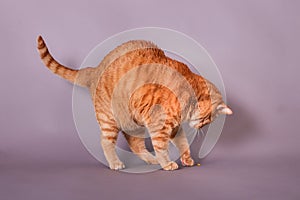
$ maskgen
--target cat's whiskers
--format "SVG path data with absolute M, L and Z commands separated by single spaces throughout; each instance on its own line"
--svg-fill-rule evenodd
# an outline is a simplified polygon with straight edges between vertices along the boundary
M 201 136 L 204 137 L 205 135 L 204 131 L 202 130 L 204 129 L 199 129 L 201 133 Z

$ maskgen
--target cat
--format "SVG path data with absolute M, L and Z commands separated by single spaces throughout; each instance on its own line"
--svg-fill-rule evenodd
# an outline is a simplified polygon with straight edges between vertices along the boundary
M 178 164 L 170 159 L 168 153 L 168 147 L 170 140 L 178 148 L 182 165 L 189 166 L 194 165 L 186 136 L 181 127 L 182 122 L 188 122 L 191 127 L 198 129 L 211 122 L 220 114 L 232 115 L 232 110 L 225 104 L 219 91 L 212 83 L 201 76 L 194 73 L 183 63 L 170 58 L 156 45 L 150 41 L 136 40 L 124 43 L 108 53 L 97 67 L 89 67 L 77 70 L 61 65 L 51 55 L 42 37 L 38 35 L 37 46 L 42 62 L 54 73 L 72 83 L 89 89 L 93 103 L 97 120 L 101 130 L 101 144 L 110 169 L 117 170 L 125 168 L 118 156 L 115 149 L 116 142 L 119 132 L 123 133 L 132 152 L 138 155 L 141 159 L 150 164 L 159 164 L 165 170 L 174 170 L 178 168 Z M 148 151 L 145 146 L 145 132 L 146 128 L 149 133 L 155 153 L 155 156 Z

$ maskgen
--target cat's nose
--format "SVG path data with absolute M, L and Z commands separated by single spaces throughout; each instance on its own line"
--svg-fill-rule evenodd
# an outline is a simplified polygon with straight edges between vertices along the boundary
M 226 110 L 226 114 L 228 115 L 232 115 L 233 113 L 233 111 L 231 109 L 227 107 Z

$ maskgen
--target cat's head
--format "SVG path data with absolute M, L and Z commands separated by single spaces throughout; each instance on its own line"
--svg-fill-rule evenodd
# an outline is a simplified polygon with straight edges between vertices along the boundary
M 224 103 L 222 96 L 218 89 L 217 89 L 215 85 L 208 81 L 206 81 L 206 87 L 208 90 L 209 98 L 205 100 L 200 100 L 200 97 L 198 100 L 198 106 L 200 107 L 196 107 L 193 111 L 191 115 L 190 122 L 190 126 L 195 128 L 198 129 L 211 122 L 218 116 L 222 114 L 229 115 L 233 114 L 232 110 Z

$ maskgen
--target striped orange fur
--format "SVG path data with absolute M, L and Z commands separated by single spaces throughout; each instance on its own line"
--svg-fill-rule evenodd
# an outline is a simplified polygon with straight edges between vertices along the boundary
M 173 170 L 178 168 L 177 164 L 170 160 L 168 153 L 168 145 L 170 141 L 176 145 L 181 155 L 182 165 L 193 166 L 194 162 L 190 155 L 189 145 L 180 125 L 186 121 L 193 127 L 197 129 L 209 123 L 219 114 L 231 114 L 232 112 L 225 104 L 219 91 L 214 85 L 199 75 L 192 73 L 185 64 L 167 57 L 161 49 L 151 42 L 145 41 L 130 41 L 119 46 L 110 52 L 97 67 L 78 70 L 71 69 L 60 64 L 51 56 L 43 39 L 39 35 L 38 40 L 38 48 L 41 58 L 46 66 L 54 73 L 74 84 L 89 88 L 92 97 L 98 123 L 101 129 L 101 142 L 104 153 L 111 169 L 117 170 L 125 167 L 116 154 L 115 146 L 119 131 L 122 131 L 132 151 L 149 164 L 160 164 L 164 170 Z M 155 152 L 155 156 L 146 150 L 144 140 L 145 128 L 149 132 Z

